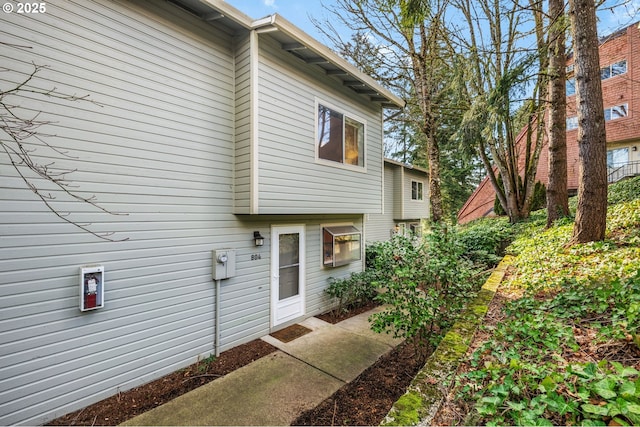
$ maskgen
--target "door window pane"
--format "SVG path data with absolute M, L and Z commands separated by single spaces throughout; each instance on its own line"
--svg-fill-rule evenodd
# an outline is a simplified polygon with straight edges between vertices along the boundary
M 293 233 L 291 234 L 280 234 L 279 239 L 279 267 L 285 267 L 298 264 L 299 262 L 299 233 Z
M 279 295 L 278 293 L 279 300 L 282 300 L 298 295 L 299 291 L 299 266 L 294 266 L 290 267 L 280 268 L 279 287 Z
M 282 300 L 299 294 L 299 277 L 300 273 L 299 258 L 299 233 L 293 233 L 289 234 L 279 234 L 279 288 L 278 299 Z

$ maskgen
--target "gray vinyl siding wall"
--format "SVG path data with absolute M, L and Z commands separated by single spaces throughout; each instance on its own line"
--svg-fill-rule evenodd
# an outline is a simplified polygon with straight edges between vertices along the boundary
M 238 216 L 240 229 L 236 230 L 237 241 L 224 246 L 237 249 L 236 264 L 237 276 L 221 282 L 221 351 L 226 350 L 248 341 L 270 333 L 270 295 L 271 225 L 292 225 L 301 224 L 305 225 L 306 241 L 306 306 L 305 315 L 310 316 L 321 313 L 329 309 L 333 302 L 329 300 L 324 291 L 330 277 L 338 278 L 363 269 L 363 261 L 336 268 L 327 268 L 322 265 L 321 245 L 321 225 L 336 223 L 351 223 L 358 228 L 362 228 L 362 216 L 346 215 L 294 215 L 288 216 L 274 215 L 246 216 Z M 266 240 L 263 247 L 253 247 L 253 231 L 259 231 Z M 259 255 L 261 259 L 252 260 L 252 255 Z
M 259 214 L 341 213 L 382 213 L 381 187 L 382 183 L 382 136 L 381 113 L 379 106 L 361 101 L 353 92 L 339 83 L 329 79 L 324 72 L 299 60 L 285 51 L 267 35 L 261 35 L 259 41 L 260 48 L 259 67 L 260 82 L 259 93 Z M 366 171 L 355 171 L 316 162 L 315 134 L 316 122 L 316 99 L 338 106 L 343 112 L 354 114 L 366 120 Z
M 386 163 L 384 165 L 384 214 L 368 214 L 366 221 L 366 242 L 384 241 L 389 239 L 396 224 L 394 217 L 395 204 L 394 201 L 397 197 L 397 192 L 394 183 L 396 182 L 394 175 L 400 167 Z
M 234 188 L 234 213 L 243 214 L 249 214 L 251 201 L 251 88 L 251 67 L 250 40 L 248 32 L 245 36 L 239 36 L 235 43 L 236 47 L 235 60 L 236 67 L 235 78 L 236 119 L 235 136 L 235 165 Z
M 6 100 L 19 102 L 29 118 L 41 111 L 39 119 L 52 121 L 40 130 L 56 151 L 40 146 L 32 156 L 41 163 L 55 162 L 55 168 L 77 169 L 67 177 L 77 186 L 73 189 L 86 196 L 95 195 L 100 205 L 120 215 L 111 215 L 72 199 L 42 180 L 34 181 L 55 196 L 53 206 L 98 233 L 113 232 L 113 242 L 102 240 L 59 219 L 26 187 L 3 154 L 0 161 L 0 425 L 40 424 L 193 363 L 214 351 L 215 287 L 212 277 L 212 249 L 237 249 L 236 277 L 221 282 L 221 352 L 270 332 L 270 227 L 274 224 L 306 224 L 306 315 L 314 315 L 327 309 L 330 303 L 323 291 L 330 277 L 341 277 L 363 269 L 363 261 L 334 269 L 322 267 L 320 225 L 349 222 L 362 229 L 362 215 L 343 214 L 268 216 L 234 215 L 234 183 L 242 189 L 243 144 L 247 141 L 247 38 L 234 39 L 166 2 L 79 0 L 47 3 L 46 15 L 0 14 L 0 62 L 11 71 L 0 74 L 0 88 L 13 87 L 33 71 L 33 63 L 50 66 L 34 78 L 32 86 L 65 94 L 89 95 L 92 101 L 69 101 L 32 95 Z M 79 310 L 79 267 L 94 264 L 104 265 L 105 308 L 83 313 Z M 267 238 L 264 247 L 256 248 L 251 240 L 255 229 Z M 372 138 L 378 137 L 371 111 L 366 111 Z M 371 148 L 367 156 L 374 165 L 377 154 Z M 30 46 L 28 50 L 7 45 Z M 234 134 L 241 143 L 234 146 Z
M 233 62 L 230 38 L 167 3 L 70 1 L 48 2 L 45 15 L 2 14 L 0 29 L 3 42 L 31 48 L 24 49 L 0 45 L 0 62 L 12 72 L 2 73 L 2 88 L 13 87 L 34 69 L 32 63 L 46 66 L 30 84 L 45 90 L 53 88 L 64 94 L 89 95 L 92 101 L 69 101 L 33 95 L 6 100 L 20 103 L 29 118 L 42 110 L 38 120 L 52 121 L 38 130 L 57 151 L 40 146 L 33 155 L 41 163 L 55 162 L 54 168 L 78 170 L 69 175 L 80 195 L 95 195 L 100 206 L 123 215 L 111 215 L 74 201 L 48 183 L 36 178 L 35 182 L 56 197 L 53 206 L 98 233 L 111 232 L 116 242 L 103 241 L 60 220 L 31 193 L 2 155 L 0 193 L 0 346 L 0 425 L 41 423 L 194 362 L 212 351 L 214 290 L 211 279 L 211 248 L 237 244 L 239 224 L 231 213 L 232 139 L 234 133 Z M 105 266 L 105 308 L 90 312 L 79 312 L 79 266 L 98 263 Z
M 403 195 L 404 203 L 403 216 L 397 219 L 416 219 L 427 218 L 429 214 L 429 187 L 426 173 L 404 167 L 404 191 Z M 420 201 L 412 200 L 412 181 L 421 182 L 423 187 L 423 199 Z
M 429 217 L 428 175 L 424 172 L 386 161 L 384 165 L 384 214 L 379 215 L 373 214 L 368 215 L 366 222 L 367 242 L 381 241 L 388 240 L 391 236 L 391 232 L 397 224 L 404 223 L 408 230 L 409 224 Z M 412 183 L 415 180 L 423 183 L 423 201 L 412 201 Z

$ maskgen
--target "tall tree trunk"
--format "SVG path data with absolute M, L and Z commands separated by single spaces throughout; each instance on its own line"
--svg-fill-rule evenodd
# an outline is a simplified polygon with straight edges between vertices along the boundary
M 430 218 L 432 222 L 440 222 L 444 215 L 442 199 L 440 176 L 440 151 L 433 127 L 427 137 L 428 140 L 427 145 L 429 164 L 429 194 L 431 206 Z
M 550 80 L 549 84 L 548 147 L 549 156 L 548 161 L 548 180 L 546 196 L 547 204 L 547 227 L 551 227 L 554 221 L 569 214 L 568 201 L 567 157 L 566 134 L 566 66 L 564 0 L 549 0 L 549 9 L 550 23 L 548 36 L 550 41 L 549 52 L 549 72 Z
M 582 243 L 603 240 L 606 228 L 607 196 L 606 137 L 602 95 L 597 32 L 594 0 L 569 0 L 572 34 L 574 42 L 577 110 L 578 114 L 579 175 L 578 206 L 571 243 Z
M 442 200 L 440 174 L 440 152 L 438 142 L 436 138 L 436 122 L 433 111 L 433 101 L 431 95 L 436 86 L 430 64 L 435 60 L 437 52 L 437 34 L 439 34 L 439 23 L 433 21 L 428 32 L 424 20 L 418 24 L 421 42 L 419 55 L 413 55 L 413 64 L 416 81 L 415 82 L 420 108 L 423 118 L 423 125 L 422 129 L 426 140 L 429 176 L 429 195 L 431 208 L 430 215 L 430 220 L 436 223 L 440 222 L 444 216 Z

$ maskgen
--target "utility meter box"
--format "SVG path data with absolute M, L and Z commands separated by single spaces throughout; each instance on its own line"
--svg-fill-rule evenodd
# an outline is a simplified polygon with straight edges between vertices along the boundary
M 226 279 L 235 276 L 236 251 L 232 249 L 213 250 L 213 266 L 212 271 L 213 279 L 216 280 Z
M 80 268 L 80 311 L 86 311 L 95 310 L 104 306 L 104 280 L 105 276 L 104 271 L 104 266 L 86 266 Z

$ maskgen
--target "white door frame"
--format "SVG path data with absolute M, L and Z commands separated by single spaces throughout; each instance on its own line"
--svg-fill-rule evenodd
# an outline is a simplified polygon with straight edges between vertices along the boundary
M 271 327 L 293 320 L 304 315 L 306 311 L 305 288 L 306 267 L 305 258 L 305 225 L 273 225 L 271 228 Z M 296 232 L 299 236 L 299 285 L 298 294 L 284 300 L 279 299 L 279 236 L 282 234 L 295 234 Z

